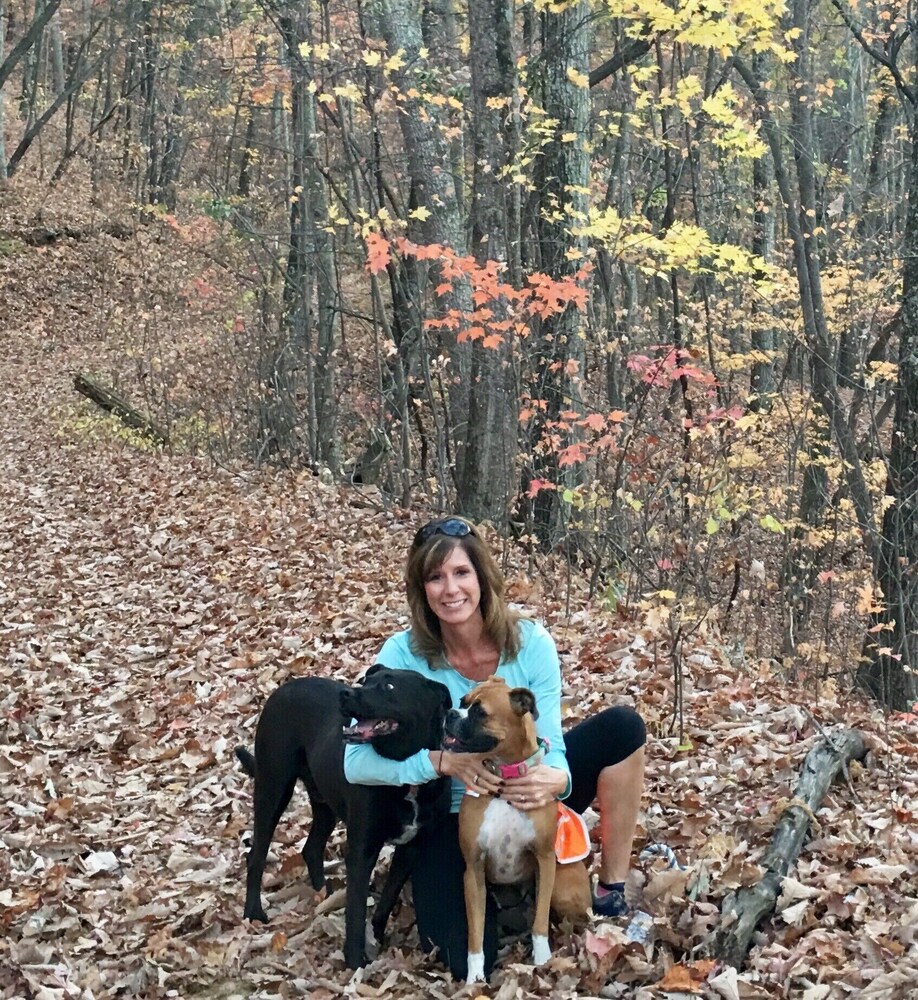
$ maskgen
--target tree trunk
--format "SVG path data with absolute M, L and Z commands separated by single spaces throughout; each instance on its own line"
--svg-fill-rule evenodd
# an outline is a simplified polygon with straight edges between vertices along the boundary
M 444 134 L 446 130 L 437 108 L 418 94 L 419 68 L 425 64 L 419 53 L 423 45 L 420 5 L 412 0 L 380 0 L 373 11 L 377 21 L 374 28 L 385 39 L 389 54 L 401 53 L 404 64 L 390 73 L 390 78 L 401 94 L 399 118 L 412 190 L 412 203 L 430 213 L 426 220 L 409 219 L 408 239 L 420 244 L 440 244 L 464 255 L 466 248 L 465 222 L 460 212 L 456 180 L 450 168 L 450 151 Z M 457 331 L 443 330 L 437 351 L 450 357 L 449 384 L 445 388 L 449 427 L 444 421 L 437 449 L 441 459 L 451 463 L 453 477 L 465 468 L 465 446 L 469 417 L 470 347 L 457 341 Z M 457 278 L 449 291 L 439 297 L 440 310 L 444 314 L 454 310 L 457 316 L 467 317 L 473 309 L 469 282 Z M 422 360 L 422 375 L 428 374 L 427 358 Z M 434 264 L 431 269 L 436 280 L 438 270 Z
M 63 43 L 59 11 L 54 14 L 49 23 L 49 44 L 52 80 L 52 89 L 55 94 L 59 94 L 64 88 L 66 79 L 64 62 Z
M 0 90 L 5 83 L 21 59 L 31 52 L 32 48 L 37 44 L 47 23 L 59 8 L 61 0 L 48 0 L 42 5 L 36 5 L 36 14 L 25 33 L 12 49 L 7 57 L 0 62 Z
M 771 259 L 774 246 L 774 212 L 770 197 L 769 166 L 765 154 L 753 162 L 753 233 L 751 249 L 756 256 L 767 261 Z M 752 409 L 760 411 L 769 411 L 771 407 L 771 397 L 775 390 L 774 359 L 756 359 L 752 365 L 750 390 L 753 396 Z M 751 305 L 752 321 L 751 344 L 754 352 L 772 355 L 776 346 L 775 330 L 770 321 L 771 310 L 761 305 L 757 297 L 753 297 Z M 752 68 L 756 78 L 763 79 L 765 67 L 765 53 L 757 53 L 753 55 Z M 754 111 L 754 119 L 761 123 L 763 111 L 757 104 Z
M 469 6 L 469 25 L 472 110 L 470 125 L 474 167 L 471 212 L 472 249 L 479 265 L 490 259 L 507 266 L 509 225 L 508 186 L 501 170 L 512 160 L 516 144 L 513 105 L 516 76 L 512 37 L 513 6 L 506 0 L 481 0 Z M 496 348 L 485 348 L 480 339 L 472 344 L 468 431 L 465 438 L 464 461 L 458 482 L 459 510 L 475 521 L 487 520 L 499 525 L 505 521 L 512 489 L 511 481 L 518 426 L 518 407 L 514 392 L 511 396 L 512 346 L 508 334 Z M 498 321 L 506 316 L 505 303 L 488 303 Z
M 910 150 L 906 180 L 908 198 L 902 249 L 903 269 L 902 311 L 897 378 L 894 391 L 894 423 L 888 463 L 886 508 L 881 539 L 871 547 L 875 581 L 882 593 L 882 609 L 875 614 L 864 644 L 865 659 L 856 673 L 859 684 L 891 709 L 907 710 L 918 697 L 918 551 L 918 91 L 912 81 L 918 60 L 918 17 L 910 12 L 901 37 L 909 47 L 879 48 L 881 34 L 867 36 L 842 0 L 832 0 L 833 5 L 866 53 L 890 72 L 909 117 Z M 902 51 L 908 51 L 911 65 L 904 76 L 897 61 Z
M 12 176 L 21 161 L 45 126 L 63 105 L 75 96 L 98 67 L 109 56 L 107 52 L 99 53 L 91 63 L 86 62 L 84 57 L 95 35 L 102 26 L 101 21 L 82 43 L 73 63 L 71 74 L 66 86 L 44 110 L 37 119 L 33 116 L 25 132 L 16 148 L 10 156 L 6 166 L 7 176 Z
M 537 162 L 536 190 L 540 193 L 539 215 L 536 225 L 542 271 L 555 280 L 572 279 L 586 255 L 586 239 L 575 232 L 587 217 L 590 161 L 588 150 L 590 99 L 587 83 L 591 14 L 588 0 L 576 0 L 560 9 L 541 13 L 543 61 L 541 95 L 546 121 L 555 122 L 555 140 L 547 144 Z M 584 362 L 583 316 L 571 305 L 561 314 L 543 322 L 533 347 L 538 356 L 531 358 L 532 384 L 523 387 L 545 405 L 532 422 L 530 478 L 547 480 L 562 488 L 576 483 L 570 466 L 560 465 L 559 449 L 552 439 L 560 433 L 562 445 L 575 443 L 577 435 L 569 418 L 561 419 L 566 412 L 583 412 L 579 385 Z M 566 532 L 566 519 L 561 490 L 542 489 L 535 497 L 532 508 L 534 530 L 545 546 L 557 545 Z
M 897 381 L 894 392 L 895 408 L 888 468 L 887 495 L 891 502 L 884 515 L 876 578 L 883 595 L 884 610 L 874 617 L 874 624 L 886 626 L 882 630 L 868 634 L 865 652 L 871 659 L 858 670 L 858 682 L 891 709 L 906 710 L 918 699 L 918 116 L 912 107 L 911 150 L 908 168 L 909 197 L 903 246 L 903 293 Z
M 803 31 L 794 41 L 798 55 L 799 89 L 791 94 L 798 182 L 795 194 L 786 168 L 779 129 L 769 105 L 768 96 L 753 72 L 739 57 L 733 62 L 761 110 L 762 132 L 770 148 L 777 186 L 785 209 L 786 224 L 791 238 L 806 341 L 811 357 L 812 391 L 827 421 L 827 433 L 834 438 L 845 464 L 846 482 L 869 557 L 875 560 L 876 548 L 873 506 L 866 483 L 854 433 L 848 426 L 835 381 L 833 357 L 823 309 L 818 245 L 815 232 L 816 191 L 811 99 L 812 79 L 806 80 L 810 56 L 807 33 L 809 0 L 794 0 L 794 25 Z M 816 570 L 816 554 L 807 547 L 801 531 L 790 542 L 783 572 L 789 608 L 787 643 L 793 649 L 798 631 L 806 619 L 809 604 L 806 591 Z M 807 525 L 815 522 L 826 499 L 819 469 L 811 464 L 805 476 L 799 519 Z M 818 464 L 820 452 L 829 445 L 824 439 L 813 456 Z

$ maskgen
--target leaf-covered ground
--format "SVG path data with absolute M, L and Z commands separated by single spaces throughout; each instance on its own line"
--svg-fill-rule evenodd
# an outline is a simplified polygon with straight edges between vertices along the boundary
M 266 876 L 267 927 L 242 922 L 244 843 L 250 824 L 250 784 L 234 761 L 232 747 L 249 742 L 263 698 L 284 678 L 310 673 L 354 679 L 404 617 L 400 577 L 403 552 L 422 511 L 387 510 L 374 493 L 322 485 L 313 477 L 216 468 L 204 460 L 164 455 L 126 443 L 71 390 L 71 372 L 91 365 L 102 345 L 91 332 L 78 244 L 64 244 L 0 256 L 0 695 L 0 921 L 0 997 L 447 997 L 464 990 L 417 952 L 410 905 L 400 907 L 382 956 L 355 978 L 342 967 L 343 924 L 337 898 L 314 900 L 298 855 L 308 822 L 305 800 L 299 793 L 278 830 L 275 859 Z M 762 663 L 726 656 L 720 636 L 699 632 L 682 658 L 686 731 L 682 743 L 672 726 L 673 664 L 663 638 L 638 621 L 594 607 L 545 560 L 527 577 L 521 557 L 507 553 L 514 597 L 547 622 L 562 653 L 571 718 L 619 700 L 637 705 L 650 728 L 647 793 L 636 852 L 648 841 L 671 846 L 687 870 L 664 872 L 655 861 L 637 862 L 628 894 L 655 924 L 648 943 L 628 943 L 622 924 L 597 924 L 581 935 L 556 934 L 551 965 L 533 971 L 521 943 L 511 943 L 485 995 L 500 997 L 636 996 L 777 997 L 910 997 L 918 992 L 918 842 L 915 720 L 885 718 L 831 683 L 794 689 Z M 764 925 L 743 971 L 707 963 L 701 947 L 727 890 L 758 878 L 757 864 L 809 750 L 827 731 L 857 726 L 872 749 L 867 762 L 830 791 L 773 919 Z M 328 868 L 340 886 L 340 832 Z

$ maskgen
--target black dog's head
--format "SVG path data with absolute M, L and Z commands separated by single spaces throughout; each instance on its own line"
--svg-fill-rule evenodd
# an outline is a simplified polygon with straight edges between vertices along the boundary
M 444 719 L 451 702 L 449 691 L 443 684 L 429 680 L 410 670 L 394 670 L 377 664 L 371 667 L 360 685 L 342 691 L 340 695 L 340 711 L 347 720 L 355 719 L 356 723 L 343 727 L 345 743 L 370 743 L 383 756 L 400 761 L 423 749 L 436 749 L 441 745 Z
M 448 711 L 446 719 L 442 748 L 458 752 L 473 753 L 487 753 L 493 751 L 510 738 L 518 734 L 521 721 L 528 715 L 530 727 L 538 715 L 532 691 L 525 688 L 510 689 L 502 678 L 492 677 L 480 684 L 462 699 L 459 709 Z

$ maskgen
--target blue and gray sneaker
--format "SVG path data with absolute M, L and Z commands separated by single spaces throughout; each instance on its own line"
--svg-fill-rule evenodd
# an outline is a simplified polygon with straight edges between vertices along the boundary
M 599 882 L 593 895 L 592 906 L 594 914 L 599 917 L 614 918 L 628 914 L 631 908 L 625 900 L 624 891 L 624 882 L 620 882 L 608 884 Z

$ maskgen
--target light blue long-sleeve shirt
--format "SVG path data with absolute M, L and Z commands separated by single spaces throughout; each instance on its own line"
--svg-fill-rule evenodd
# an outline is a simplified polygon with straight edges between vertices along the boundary
M 570 793 L 570 777 L 561 725 L 561 680 L 559 659 L 554 641 L 542 625 L 528 619 L 520 623 L 521 645 L 518 655 L 510 661 L 502 657 L 495 674 L 512 687 L 527 687 L 534 693 L 538 714 L 535 726 L 537 735 L 548 742 L 550 748 L 543 763 L 561 769 L 568 774 L 568 785 L 562 798 Z M 381 757 L 370 745 L 346 745 L 344 760 L 345 776 L 351 783 L 371 785 L 424 784 L 438 776 L 426 749 L 400 762 Z M 458 707 L 461 700 L 478 683 L 467 679 L 451 668 L 432 669 L 424 658 L 414 653 L 410 647 L 410 630 L 394 634 L 385 642 L 375 662 L 393 669 L 410 669 L 449 688 L 453 707 Z M 458 811 L 465 785 L 453 778 L 452 785 L 452 812 Z

